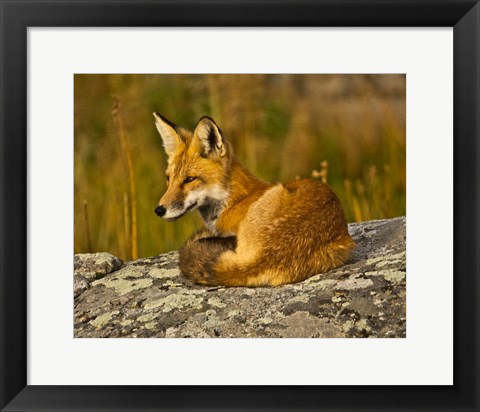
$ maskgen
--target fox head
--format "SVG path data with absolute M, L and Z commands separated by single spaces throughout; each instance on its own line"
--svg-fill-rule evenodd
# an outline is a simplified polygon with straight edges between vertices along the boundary
M 167 188 L 154 212 L 168 221 L 174 221 L 190 211 L 200 207 L 224 201 L 228 197 L 227 174 L 233 155 L 229 144 L 224 138 L 220 129 L 211 118 L 204 116 L 198 122 L 193 133 L 172 123 L 156 112 L 154 114 L 156 127 L 162 138 L 165 151 L 168 157 L 168 163 L 166 171 Z

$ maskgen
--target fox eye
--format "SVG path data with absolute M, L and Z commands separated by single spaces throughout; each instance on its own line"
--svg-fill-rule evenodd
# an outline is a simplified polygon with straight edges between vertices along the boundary
M 192 182 L 198 178 L 196 177 L 187 177 L 184 181 L 184 183 L 188 183 Z
M 170 178 L 170 176 L 166 175 L 166 179 L 167 183 L 169 182 Z

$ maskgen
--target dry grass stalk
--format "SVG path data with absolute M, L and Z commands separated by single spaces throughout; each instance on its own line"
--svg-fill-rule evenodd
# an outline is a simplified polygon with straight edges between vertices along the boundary
M 118 134 L 127 164 L 127 168 L 129 177 L 130 201 L 131 205 L 131 258 L 134 260 L 138 258 L 138 249 L 137 218 L 136 190 L 135 183 L 135 177 L 131 153 L 128 139 L 120 112 L 120 100 L 115 96 L 112 111 L 113 120 L 118 133 Z
M 85 233 L 87 246 L 88 252 L 93 252 L 90 231 L 89 227 L 90 227 L 88 215 L 88 202 L 84 199 L 83 205 L 84 217 L 85 229 Z
M 328 183 L 328 161 L 325 160 L 321 162 L 321 169 L 320 171 L 314 170 L 312 171 L 311 176 L 314 178 L 321 179 L 321 180 L 324 184 Z
M 124 224 L 124 228 L 125 248 L 124 252 L 125 256 L 127 256 L 131 250 L 131 246 L 130 225 L 129 204 L 128 198 L 128 194 L 124 191 L 123 200 Z

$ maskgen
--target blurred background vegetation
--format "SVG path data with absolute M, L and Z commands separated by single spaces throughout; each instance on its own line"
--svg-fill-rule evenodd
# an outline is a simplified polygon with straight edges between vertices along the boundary
M 406 77 L 400 74 L 374 75 L 115 75 L 75 74 L 74 137 L 74 219 L 75 253 L 107 251 L 126 260 L 153 255 L 179 248 L 190 234 L 202 224 L 196 211 L 173 223 L 166 222 L 156 216 L 153 211 L 165 189 L 164 173 L 166 157 L 151 113 L 156 110 L 175 123 L 191 129 L 202 115 L 209 115 L 214 119 L 231 142 L 238 157 L 253 173 L 270 182 L 288 181 L 301 176 L 328 181 L 342 201 L 349 222 L 388 218 L 406 214 Z

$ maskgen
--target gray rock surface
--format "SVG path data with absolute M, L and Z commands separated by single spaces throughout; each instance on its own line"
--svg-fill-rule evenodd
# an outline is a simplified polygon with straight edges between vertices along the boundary
M 74 257 L 74 274 L 80 276 L 88 280 L 99 279 L 112 272 L 121 268 L 125 264 L 122 260 L 109 253 L 101 252 L 103 253 L 96 253 L 76 254 Z
M 301 283 L 270 288 L 230 288 L 197 286 L 182 277 L 177 267 L 178 253 L 174 252 L 124 263 L 108 253 L 75 255 L 74 333 L 77 338 L 96 337 L 241 337 L 328 338 L 361 337 L 401 338 L 406 336 L 406 218 L 400 218 L 349 224 L 349 231 L 357 243 L 355 253 L 347 264 L 335 270 L 314 276 Z

